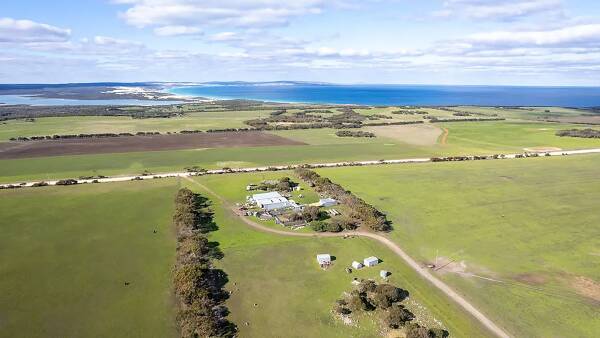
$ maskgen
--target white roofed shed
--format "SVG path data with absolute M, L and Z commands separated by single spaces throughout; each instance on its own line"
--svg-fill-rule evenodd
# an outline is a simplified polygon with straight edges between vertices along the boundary
M 379 260 L 377 257 L 373 256 L 370 257 L 366 258 L 365 258 L 363 262 L 363 264 L 367 267 L 371 267 L 376 265 L 379 264 Z
M 357 261 L 353 261 L 351 265 L 354 269 L 361 269 L 363 266 L 363 264 Z
M 267 211 L 283 209 L 287 208 L 292 207 L 292 205 L 287 198 L 283 197 L 279 192 L 267 192 L 269 193 L 254 194 L 251 199 L 260 207 Z
M 329 254 L 318 254 L 317 257 L 317 261 L 319 265 L 327 265 L 331 264 L 331 255 Z

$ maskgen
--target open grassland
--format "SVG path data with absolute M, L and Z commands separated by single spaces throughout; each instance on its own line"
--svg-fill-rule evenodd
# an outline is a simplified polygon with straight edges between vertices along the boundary
M 318 170 L 321 174 L 344 186 L 385 212 L 394 223 L 393 239 L 408 250 L 411 255 L 424 262 L 432 262 L 444 267 L 435 273 L 455 287 L 515 336 L 524 337 L 592 337 L 600 335 L 600 268 L 600 214 L 597 209 L 600 198 L 600 182 L 599 177 L 600 155 L 482 162 L 429 164 L 395 166 L 342 168 Z
M 522 152 L 524 148 L 539 147 L 554 147 L 564 149 L 595 148 L 600 147 L 600 139 L 581 139 L 569 137 L 560 137 L 555 135 L 556 131 L 564 129 L 579 128 L 574 125 L 549 123 L 527 122 L 516 122 L 501 121 L 497 122 L 458 122 L 435 124 L 449 130 L 446 148 L 452 151 L 472 154 L 488 152 Z
M 255 111 L 193 112 L 178 117 L 164 118 L 153 118 L 135 119 L 130 117 L 92 116 L 64 117 L 48 117 L 36 118 L 34 122 L 28 122 L 22 119 L 4 121 L 0 122 L 0 141 L 8 141 L 11 137 L 26 136 L 41 136 L 59 134 L 72 134 L 113 133 L 132 133 L 144 131 L 169 132 L 177 132 L 183 130 L 200 130 L 234 128 L 243 128 L 248 127 L 243 122 L 250 119 L 269 116 L 270 110 L 257 110 Z
M 15 191 L 0 191 L 0 278 L 0 337 L 177 337 L 171 298 L 171 270 L 175 254 L 175 241 L 170 222 L 173 205 L 172 199 L 177 188 L 175 180 L 66 187 L 48 187 Z
M 197 165 L 207 169 L 227 167 L 249 167 L 263 165 L 285 164 L 315 162 L 328 162 L 338 160 L 356 160 L 390 158 L 407 157 L 414 157 L 424 154 L 419 148 L 406 146 L 383 146 L 379 143 L 371 144 L 351 144 L 262 147 L 206 149 L 111 154 L 64 156 L 10 160 L 0 160 L 0 182 L 11 182 L 30 179 L 48 179 L 52 177 L 77 177 L 83 175 L 95 175 L 140 174 L 146 170 L 153 172 L 181 171 L 186 167 Z
M 225 257 L 218 264 L 228 275 L 229 281 L 225 288 L 233 292 L 226 305 L 231 312 L 230 318 L 238 325 L 242 337 L 378 337 L 378 324 L 372 315 L 362 319 L 357 327 L 346 325 L 336 319 L 331 311 L 335 301 L 346 291 L 350 290 L 352 277 L 381 279 L 377 276 L 381 268 L 391 271 L 390 282 L 408 290 L 410 294 L 410 300 L 406 301 L 408 307 L 424 320 L 423 324 L 436 325 L 436 319 L 454 335 L 462 337 L 483 337 L 488 335 L 474 321 L 435 289 L 424 281 L 390 251 L 376 242 L 360 238 L 296 238 L 258 232 L 248 227 L 217 197 L 196 184 L 182 181 L 211 199 L 218 230 L 210 234 L 210 241 L 218 241 Z M 294 177 L 292 172 L 196 177 L 195 180 L 231 203 L 240 202 L 248 194 L 244 189 L 247 184 L 288 175 Z M 380 266 L 361 270 L 348 275 L 343 269 L 354 260 L 360 260 L 373 254 L 383 260 Z M 318 253 L 330 253 L 336 257 L 334 266 L 326 271 L 319 268 L 315 260 Z
M 322 129 L 283 131 L 273 132 L 277 135 L 310 144 L 299 146 L 284 146 L 217 149 L 191 149 L 187 150 L 68 156 L 6 160 L 0 160 L 0 182 L 13 182 L 24 180 L 76 177 L 90 175 L 99 175 L 139 174 L 146 170 L 157 172 L 181 171 L 186 167 L 197 166 L 209 169 L 228 167 L 246 167 L 270 165 L 313 163 L 360 160 L 371 160 L 452 155 L 522 152 L 524 148 L 539 147 L 555 147 L 563 149 L 600 148 L 600 140 L 564 137 L 553 135 L 557 129 L 567 129 L 574 126 L 548 123 L 503 122 L 474 122 L 435 124 L 448 130 L 446 144 L 423 146 L 412 145 L 389 137 L 366 138 L 336 137 L 332 129 Z M 422 135 L 413 133 L 416 142 Z

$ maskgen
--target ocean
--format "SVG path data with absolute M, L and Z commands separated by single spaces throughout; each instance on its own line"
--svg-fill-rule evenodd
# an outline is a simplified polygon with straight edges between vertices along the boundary
M 169 92 L 179 95 L 210 98 L 215 99 L 247 99 L 279 102 L 339 104 L 380 105 L 401 105 L 424 106 L 453 105 L 510 106 L 553 106 L 576 107 L 595 107 L 600 106 L 600 87 L 532 87 L 510 86 L 447 86 L 425 85 L 345 85 L 284 82 L 280 83 L 212 83 L 169 88 Z
M 128 99 L 99 99 L 95 100 L 81 99 L 72 99 L 50 98 L 22 95 L 0 95 L 0 107 L 2 104 L 11 105 L 18 105 L 20 104 L 36 106 L 58 106 L 63 105 L 67 106 L 76 105 L 124 105 L 122 106 L 131 105 L 148 106 L 169 105 L 183 103 L 183 101 L 161 100 L 150 100 Z

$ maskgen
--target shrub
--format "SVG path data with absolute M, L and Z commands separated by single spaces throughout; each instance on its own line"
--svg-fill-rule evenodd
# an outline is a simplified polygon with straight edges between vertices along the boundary
M 351 294 L 351 295 L 348 301 L 348 307 L 352 312 L 359 311 L 370 311 L 374 309 L 372 305 L 368 300 L 366 296 L 366 294 L 354 290 Z
M 362 131 L 341 130 L 336 132 L 336 136 L 341 137 L 360 137 L 373 138 L 377 136 L 374 133 Z
M 306 206 L 302 211 L 302 216 L 304 220 L 308 222 L 317 221 L 321 219 L 321 212 L 319 207 L 313 206 Z
M 56 182 L 56 185 L 73 185 L 78 184 L 78 181 L 74 179 L 64 179 Z
M 389 308 L 384 317 L 384 322 L 386 326 L 392 328 L 396 329 L 404 325 L 408 322 L 414 319 L 414 315 L 409 311 L 405 309 L 401 304 L 395 304 Z
M 311 228 L 315 231 L 318 232 L 323 232 L 327 231 L 328 225 L 326 222 L 322 221 L 314 221 L 310 223 Z
M 343 230 L 340 225 L 336 223 L 330 223 L 332 222 L 328 223 L 326 229 L 330 232 L 339 232 Z
M 590 138 L 600 138 L 600 130 L 590 129 L 592 128 L 589 128 L 585 129 L 576 129 L 564 130 L 560 130 L 556 132 L 556 135 L 562 137 L 568 136 L 569 137 Z
M 336 216 L 332 218 L 331 217 L 330 223 L 333 224 L 337 224 L 341 229 L 346 230 L 355 230 L 357 227 L 356 222 L 352 219 L 347 217 L 341 216 Z

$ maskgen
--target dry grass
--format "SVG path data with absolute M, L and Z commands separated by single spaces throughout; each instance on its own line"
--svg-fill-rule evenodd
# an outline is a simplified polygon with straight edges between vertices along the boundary
M 442 133 L 442 131 L 439 127 L 429 124 L 422 124 L 418 125 L 405 125 L 383 126 L 372 127 L 364 128 L 365 131 L 371 132 L 380 137 L 384 137 L 400 141 L 404 143 L 423 146 L 436 144 L 439 137 Z

